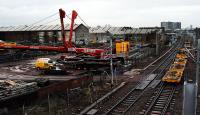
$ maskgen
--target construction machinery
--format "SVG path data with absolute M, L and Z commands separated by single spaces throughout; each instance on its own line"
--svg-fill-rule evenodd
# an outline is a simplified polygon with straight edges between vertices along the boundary
M 187 61 L 187 56 L 184 51 L 184 48 L 180 48 L 182 49 L 178 49 L 178 54 L 177 52 L 175 60 L 174 62 L 170 67 L 168 71 L 166 73 L 162 79 L 163 82 L 174 83 L 180 83 L 182 78 L 183 78 L 183 75 Z
M 53 51 L 64 53 L 68 53 L 72 52 L 76 54 L 73 58 L 67 58 L 67 56 L 61 56 L 60 60 L 59 58 L 57 62 L 57 63 L 61 63 L 65 65 L 67 69 L 69 66 L 73 68 L 91 69 L 91 68 L 95 69 L 103 67 L 107 67 L 110 63 L 110 58 L 113 58 L 113 66 L 122 65 L 126 65 L 132 62 L 128 55 L 129 49 L 130 49 L 130 45 L 128 41 L 126 41 L 116 42 L 116 50 L 113 50 L 112 47 L 105 49 L 85 48 L 77 48 L 73 43 L 72 45 L 72 40 L 73 32 L 74 22 L 77 16 L 77 12 L 73 10 L 72 12 L 71 23 L 70 27 L 69 40 L 67 41 L 66 37 L 66 33 L 64 29 L 64 19 L 66 15 L 65 11 L 61 9 L 59 9 L 61 28 L 62 35 L 63 41 L 63 46 L 57 46 L 59 47 L 51 46 L 35 46 L 21 45 L 15 44 L 17 45 L 7 45 L 9 44 L 0 45 L 0 49 L 14 49 L 33 50 Z M 37 62 L 36 63 L 36 68 L 51 68 L 51 66 L 44 66 L 45 64 L 49 64 L 43 60 L 41 66 L 40 65 L 41 60 Z
M 35 67 L 39 70 L 53 70 L 51 69 L 55 68 L 55 62 L 54 62 L 49 58 L 38 58 L 35 63 Z
M 64 10 L 60 9 L 59 10 L 61 24 L 61 28 L 63 40 L 63 46 L 53 47 L 55 46 L 32 46 L 20 45 L 14 44 L 16 45 L 5 44 L 1 45 L 0 43 L 0 49 L 16 49 L 33 50 L 37 50 L 50 51 L 65 52 L 63 53 L 70 52 L 82 53 L 87 54 L 92 56 L 101 57 L 99 56 L 103 55 L 104 51 L 103 49 L 98 49 L 82 48 L 76 48 L 72 43 L 73 30 L 74 24 L 74 20 L 76 19 L 77 15 L 78 15 L 76 11 L 72 11 L 71 25 L 70 30 L 69 41 L 66 41 L 66 34 L 64 28 L 64 19 L 66 15 Z

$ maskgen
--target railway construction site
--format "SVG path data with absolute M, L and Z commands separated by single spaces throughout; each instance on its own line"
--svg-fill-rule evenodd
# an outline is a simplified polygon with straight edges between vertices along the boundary
M 39 25 L 4 27 L 0 27 L 0 85 L 0 115 L 95 115 L 188 115 L 193 115 L 200 114 L 199 97 L 199 58 L 200 42 L 198 38 L 200 31 L 198 28 L 189 30 L 167 30 L 163 27 L 143 27 L 139 28 L 125 27 L 88 27 L 76 11 L 74 9 L 69 17 L 63 9 L 59 9 L 59 17 L 60 24 L 56 25 Z M 80 18 L 84 24 L 75 24 L 76 18 Z M 67 16 L 70 20 L 70 24 L 64 24 Z M 44 19 L 54 16 L 54 14 Z M 27 41 L 26 37 L 30 37 Z

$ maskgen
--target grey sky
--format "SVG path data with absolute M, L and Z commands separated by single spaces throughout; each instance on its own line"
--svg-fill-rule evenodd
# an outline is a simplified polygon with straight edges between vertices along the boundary
M 131 26 L 135 27 L 148 26 L 160 26 L 160 21 L 181 21 L 184 28 L 191 24 L 194 26 L 199 26 L 200 15 L 200 0 L 0 0 L 0 26 L 14 25 L 18 25 L 31 24 L 41 19 L 57 12 L 59 8 L 63 8 L 69 15 L 73 9 L 77 11 L 87 24 L 91 26 L 110 24 L 113 26 Z M 57 18 L 58 16 L 46 21 L 47 22 Z M 76 20 L 79 22 L 81 20 Z M 44 22 L 40 24 L 44 24 Z

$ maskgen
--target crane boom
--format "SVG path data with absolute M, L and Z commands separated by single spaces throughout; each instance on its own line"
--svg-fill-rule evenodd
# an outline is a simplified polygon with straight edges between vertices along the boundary
M 84 48 L 77 48 L 74 46 L 72 46 L 72 38 L 73 34 L 74 20 L 76 19 L 77 15 L 78 15 L 76 11 L 74 9 L 72 12 L 71 24 L 70 29 L 69 41 L 66 40 L 66 36 L 64 24 L 64 19 L 66 15 L 65 11 L 61 9 L 59 9 L 60 19 L 61 25 L 61 29 L 63 41 L 63 46 L 57 46 L 59 47 L 51 46 L 32 46 L 20 45 L 16 44 L 18 45 L 12 45 L 0 44 L 0 49 L 18 49 L 31 50 L 35 50 L 52 51 L 62 52 L 65 53 L 70 52 L 83 53 L 89 55 L 98 57 L 102 57 L 103 54 L 104 56 L 105 50 L 101 49 Z
M 72 12 L 72 17 L 70 30 L 69 41 L 69 47 L 72 47 L 72 39 L 73 33 L 74 21 L 76 18 L 78 14 L 77 13 L 74 9 Z
M 65 15 L 66 15 L 64 10 L 60 9 L 59 10 L 60 19 L 61 25 L 61 30 L 63 41 L 63 43 L 66 49 L 68 46 L 68 42 L 66 40 L 66 34 L 64 28 L 64 21 Z

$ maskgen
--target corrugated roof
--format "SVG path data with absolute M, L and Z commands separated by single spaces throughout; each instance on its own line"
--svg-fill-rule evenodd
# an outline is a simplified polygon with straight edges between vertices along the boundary
M 110 27 L 112 28 L 108 29 L 109 32 L 114 35 L 115 34 L 120 34 L 121 32 L 122 27 Z
M 2 27 L 1 26 L 0 31 L 7 31 L 12 27 L 8 26 L 10 27 Z
M 147 34 L 147 29 L 141 29 L 140 34 Z
M 27 27 L 26 25 L 22 26 L 18 26 L 14 31 L 18 31 L 16 30 L 20 31 Z
M 151 29 L 146 29 L 148 30 L 145 32 L 150 33 L 152 32 Z
M 53 29 L 54 30 L 61 30 L 61 26 L 60 25 L 56 25 Z
M 43 28 L 47 27 L 44 25 L 40 25 L 39 27 L 35 29 L 31 29 L 31 31 L 37 30 L 40 31 L 38 30 L 43 30 Z M 49 30 L 49 29 L 50 28 L 46 29 Z M 47 26 L 48 26 L 48 25 L 47 24 Z
M 152 28 L 153 29 L 145 28 L 130 28 L 123 31 L 121 30 L 125 27 L 110 27 L 104 26 L 106 27 L 94 27 L 90 28 L 90 33 L 106 33 L 108 30 L 111 34 L 115 35 L 128 34 L 147 34 L 152 33 L 156 31 L 156 29 Z M 163 30 L 158 30 L 158 32 L 162 31 Z
M 29 28 L 32 28 L 30 26 L 26 26 L 24 27 L 19 30 L 14 30 L 17 31 L 25 31 Z
M 134 34 L 137 30 L 137 28 L 132 28 L 132 30 L 130 31 L 131 32 L 126 34 Z
M 9 31 L 13 31 L 18 27 L 12 26 L 14 27 L 11 27 L 7 30 Z
M 21 26 L 12 26 L 4 27 L 0 27 L 0 32 L 13 31 L 42 31 L 57 30 L 61 30 L 61 26 L 59 25 L 43 25 L 31 26 L 23 25 Z M 70 25 L 68 24 L 65 25 L 65 30 L 70 30 Z M 80 26 L 82 24 L 75 24 L 74 26 L 74 30 Z
M 65 24 L 65 30 L 69 30 L 70 26 L 69 24 Z
M 106 33 L 105 29 L 104 31 L 102 27 L 93 27 L 91 28 L 90 28 L 89 32 L 92 33 Z
M 104 31 L 108 31 L 111 27 L 107 26 L 106 25 L 103 29 Z
M 125 31 L 125 35 L 126 34 L 132 33 L 133 30 L 131 29 L 129 29 Z
M 137 28 L 135 32 L 133 33 L 135 34 L 139 34 L 141 30 L 142 29 Z

